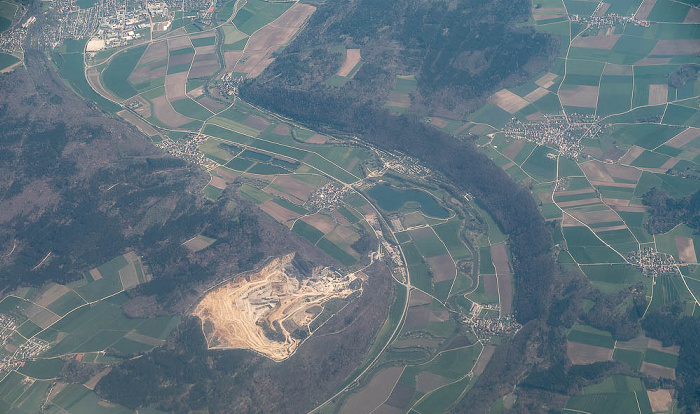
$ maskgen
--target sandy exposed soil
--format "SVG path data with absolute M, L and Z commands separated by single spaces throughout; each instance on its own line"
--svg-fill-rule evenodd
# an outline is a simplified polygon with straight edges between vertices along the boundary
M 216 349 L 245 348 L 253 350 L 276 361 L 284 360 L 294 354 L 302 340 L 292 337 L 287 327 L 307 328 L 317 314 L 309 311 L 314 307 L 318 308 L 333 298 L 345 298 L 357 290 L 351 288 L 350 284 L 356 279 L 355 275 L 340 275 L 327 268 L 314 268 L 310 275 L 306 274 L 300 277 L 298 269 L 293 265 L 294 254 L 290 254 L 274 260 L 258 272 L 228 283 L 208 293 L 195 309 L 194 314 L 202 320 L 203 329 L 209 348 Z M 263 325 L 275 331 L 279 340 L 273 340 L 266 335 Z

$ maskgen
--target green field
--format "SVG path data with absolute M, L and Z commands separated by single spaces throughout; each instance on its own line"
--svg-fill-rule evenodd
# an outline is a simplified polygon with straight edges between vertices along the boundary
M 0 70 L 3 70 L 21 61 L 20 60 L 20 59 L 12 55 L 5 53 L 0 53 Z M 1 25 L 1 20 L 0 23 Z
M 462 224 L 460 220 L 451 220 L 443 224 L 433 226 L 433 229 L 445 244 L 450 254 L 454 260 L 468 259 L 472 257 L 471 251 L 466 246 L 459 236 L 459 232 Z
M 292 228 L 292 232 L 293 232 L 308 240 L 310 243 L 315 244 L 324 236 L 324 233 L 312 226 L 301 220 L 296 220 Z
M 146 49 L 147 45 L 144 45 L 129 49 L 114 56 L 111 60 L 109 64 L 101 74 L 102 81 L 109 90 L 121 99 L 127 99 L 139 93 L 134 88 L 128 81 L 128 78 Z
M 54 60 L 59 68 L 59 72 L 61 76 L 70 86 L 74 91 L 84 98 L 97 103 L 102 109 L 108 112 L 116 112 L 120 110 L 120 106 L 104 98 L 92 89 L 85 77 L 83 55 L 80 53 L 71 53 L 67 54 L 55 54 Z
M 424 257 L 434 257 L 447 254 L 447 250 L 439 238 L 431 231 L 421 231 L 419 238 L 415 233 L 411 233 L 411 237 L 416 246 L 423 256 Z
M 0 1 L 0 32 L 7 30 L 11 25 L 17 10 L 18 6 L 10 1 Z
M 204 121 L 213 115 L 213 113 L 199 104 L 195 101 L 188 98 L 175 101 L 171 101 L 171 104 L 176 111 L 188 117 Z
M 610 413 L 625 414 L 638 414 L 639 410 L 635 393 L 630 392 L 624 393 L 613 393 L 586 395 L 575 395 L 569 398 L 566 407 L 565 413 L 578 412 L 584 412 L 592 414 L 606 414 Z
M 574 327 L 567 336 L 567 340 L 574 342 L 611 349 L 614 347 L 614 341 L 608 332 L 601 331 L 595 332 L 592 328 L 584 327 Z
M 243 8 L 234 17 L 233 22 L 238 29 L 249 35 L 266 25 L 275 20 L 290 7 L 292 3 L 281 3 L 267 2 L 260 0 L 248 0 Z

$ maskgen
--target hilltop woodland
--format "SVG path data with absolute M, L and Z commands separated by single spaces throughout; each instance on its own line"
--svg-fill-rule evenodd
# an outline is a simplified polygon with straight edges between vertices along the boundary
M 694 193 L 686 197 L 677 199 L 671 198 L 665 190 L 657 188 L 652 188 L 642 197 L 642 202 L 649 207 L 650 216 L 646 224 L 648 231 L 652 234 L 664 233 L 681 223 L 685 223 L 697 233 L 700 229 L 700 191 Z
M 504 86 L 518 84 L 549 65 L 551 56 L 558 52 L 558 40 L 536 32 L 530 27 L 516 27 L 516 23 L 527 20 L 531 3 L 527 1 L 494 0 L 438 1 L 407 0 L 389 1 L 363 0 L 336 0 L 320 4 L 302 33 L 277 57 L 275 61 L 259 79 L 260 83 L 270 87 L 282 87 L 350 97 L 356 102 L 378 103 L 388 96 L 396 75 L 416 74 L 419 89 L 412 96 L 415 111 L 455 119 L 464 119 L 467 113 L 478 108 L 489 94 Z M 331 89 L 323 86 L 323 82 L 337 72 L 344 60 L 344 54 L 333 52 L 338 45 L 361 49 L 362 65 L 352 81 L 339 88 Z
M 39 285 L 45 281 L 67 282 L 80 278 L 84 272 L 130 250 L 134 250 L 145 259 L 156 279 L 141 292 L 158 295 L 164 311 L 179 308 L 179 301 L 192 293 L 195 286 L 220 275 L 249 269 L 268 255 L 284 251 L 298 241 L 290 239 L 285 229 L 274 225 L 248 203 L 239 202 L 231 212 L 224 203 L 208 203 L 195 193 L 209 181 L 206 174 L 188 166 L 181 160 L 163 156 L 135 129 L 113 118 L 106 117 L 87 106 L 65 88 L 42 54 L 29 51 L 27 55 L 27 70 L 0 77 L 1 122 L 0 135 L 0 174 L 5 178 L 0 184 L 0 283 L 8 291 L 20 285 Z M 196 255 L 181 246 L 182 242 L 200 233 L 219 239 L 213 249 Z M 269 240 L 279 240 L 279 243 L 264 243 Z

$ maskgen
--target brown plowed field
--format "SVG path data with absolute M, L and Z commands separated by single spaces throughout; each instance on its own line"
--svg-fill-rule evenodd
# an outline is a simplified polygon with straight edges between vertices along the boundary
M 604 348 L 590 345 L 567 341 L 567 353 L 569 358 L 573 364 L 582 365 L 594 363 L 596 362 L 611 361 L 613 354 L 613 349 Z
M 642 362 L 641 371 L 642 372 L 656 378 L 666 378 L 674 380 L 676 379 L 675 371 L 674 369 L 651 363 L 645 361 Z
M 669 389 L 661 389 L 652 391 L 650 389 L 647 393 L 651 406 L 653 412 L 670 412 L 671 410 L 673 400 Z
M 539 86 L 540 86 L 544 88 L 548 88 L 554 84 L 554 81 L 557 77 L 557 75 L 553 73 L 547 73 L 541 77 L 536 81 L 534 82 Z
M 342 66 L 337 73 L 338 76 L 347 77 L 355 66 L 360 62 L 361 58 L 361 49 L 346 49 L 346 56 Z
M 243 51 L 228 51 L 224 52 L 223 51 L 225 67 L 223 73 L 228 73 L 233 72 L 238 62 L 243 54 Z
M 215 53 L 200 54 L 198 53 L 195 57 L 189 72 L 189 78 L 193 78 L 206 77 L 213 75 L 216 71 L 220 69 L 217 56 Z
M 166 59 L 168 56 L 168 49 L 167 45 L 165 41 L 158 41 L 148 45 L 143 55 L 142 55 L 137 63 L 136 67 L 142 66 L 156 61 Z
M 291 223 L 288 222 L 297 218 L 300 217 L 300 214 L 287 209 L 271 201 L 267 201 L 259 205 L 262 210 L 269 214 L 278 221 L 291 227 Z
M 138 85 L 147 81 L 154 80 L 165 76 L 167 72 L 167 64 L 163 64 L 164 60 L 154 62 L 149 65 L 142 66 L 134 70 L 128 77 L 128 81 L 134 85 Z
M 336 225 L 334 221 L 327 217 L 319 214 L 315 214 L 313 215 L 307 216 L 301 219 L 303 221 L 319 230 L 325 234 L 329 233 L 335 229 Z
M 649 86 L 649 95 L 648 104 L 651 105 L 663 104 L 667 102 L 668 88 L 668 84 L 653 84 Z
M 192 47 L 192 44 L 188 36 L 182 36 L 180 37 L 179 37 L 168 39 L 168 47 L 170 51 L 171 51 L 188 47 Z
M 192 121 L 192 119 L 180 114 L 174 110 L 165 96 L 161 96 L 152 100 L 154 114 L 156 118 L 169 127 L 176 128 Z
M 675 136 L 663 144 L 674 148 L 681 148 L 691 142 L 700 135 L 700 129 L 691 127 L 683 131 Z
M 538 100 L 548 94 L 549 92 L 548 90 L 540 87 L 532 92 L 531 92 L 525 96 L 524 95 L 524 99 L 532 103 L 536 102 Z
M 696 7 L 691 7 L 686 16 L 684 20 L 685 25 L 686 24 L 699 24 L 700 22 L 700 10 Z
M 488 100 L 495 105 L 508 112 L 512 114 L 524 108 L 529 105 L 529 102 L 521 97 L 506 89 L 503 89 L 491 96 Z
M 208 97 L 202 97 L 198 99 L 197 98 L 197 102 L 206 108 L 215 113 L 220 111 L 225 108 L 225 105 L 218 102 Z
M 605 168 L 603 164 L 595 161 L 588 162 L 580 163 L 580 167 L 588 180 L 601 181 L 614 182 L 613 179 Z
M 340 414 L 346 414 L 369 413 L 382 404 L 389 396 L 404 369 L 403 365 L 394 367 L 386 368 L 378 372 L 367 385 L 358 393 L 353 395 L 347 399 L 340 410 Z
M 186 93 L 186 88 L 187 72 L 183 72 L 179 73 L 173 74 L 166 76 L 165 82 L 166 96 L 169 101 L 174 101 L 182 99 L 187 98 Z
M 644 152 L 644 148 L 633 146 L 628 151 L 619 161 L 622 164 L 624 164 L 629 165 Z
M 560 99 L 563 105 L 568 106 L 595 108 L 597 104 L 598 94 L 598 86 L 590 86 L 578 85 L 576 90 L 560 90 L 559 93 Z
M 700 53 L 700 42 L 696 39 L 676 39 L 672 40 L 659 40 L 651 53 L 653 55 L 695 55 Z
M 249 78 L 253 78 L 257 76 L 273 61 L 272 54 L 281 47 L 287 45 L 316 8 L 308 4 L 296 3 L 275 21 L 255 32 L 250 38 L 245 48 L 243 55 L 244 63 L 236 64 L 235 71 L 247 73 Z
M 694 245 L 693 239 L 684 237 L 675 236 L 675 242 L 679 256 L 680 261 L 684 263 L 697 263 L 697 260 Z
M 279 176 L 274 180 L 274 184 L 278 185 L 284 188 L 286 192 L 301 200 L 307 200 L 310 195 L 317 190 L 317 187 L 307 183 L 301 181 L 297 179 L 292 176 Z
M 517 139 L 513 141 L 503 153 L 503 155 L 510 159 L 513 159 L 522 149 L 526 143 L 527 141 L 523 139 Z
M 454 263 L 451 257 L 447 254 L 428 258 L 426 260 L 433 274 L 433 280 L 435 283 L 447 280 L 453 280 L 456 275 L 456 268 Z

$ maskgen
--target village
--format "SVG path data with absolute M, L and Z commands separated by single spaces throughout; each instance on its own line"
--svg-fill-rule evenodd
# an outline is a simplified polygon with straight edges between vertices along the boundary
M 513 315 L 507 315 L 495 318 L 488 315 L 499 312 L 499 305 L 495 304 L 480 304 L 473 301 L 469 315 L 462 317 L 462 322 L 473 329 L 473 331 L 482 342 L 489 342 L 493 336 L 513 336 L 522 328 L 521 324 L 517 323 Z
M 45 341 L 35 338 L 29 339 L 18 347 L 10 342 L 13 336 L 17 336 L 17 330 L 18 326 L 16 320 L 11 316 L 0 313 L 0 345 L 6 351 L 11 352 L 4 356 L 0 361 L 0 371 L 10 371 L 19 367 L 28 359 L 32 358 L 49 348 L 49 344 Z
M 534 142 L 540 145 L 546 145 L 557 149 L 560 155 L 574 160 L 581 154 L 583 147 L 580 143 L 582 138 L 597 138 L 603 129 L 599 117 L 573 113 L 565 116 L 544 114 L 542 120 L 524 123 L 514 117 L 504 128 L 505 135 L 512 138 L 523 138 Z
M 243 76 L 234 77 L 232 73 L 225 73 L 218 84 L 219 91 L 221 96 L 225 97 L 229 97 L 234 96 L 238 93 L 238 85 L 244 80 Z
M 574 22 L 587 23 L 590 28 L 600 29 L 612 27 L 616 25 L 632 24 L 643 27 L 650 27 L 650 22 L 645 20 L 640 20 L 633 16 L 623 16 L 616 13 L 605 14 L 606 13 L 599 13 L 604 3 L 601 2 L 591 16 L 581 16 L 577 14 L 570 14 L 569 19 Z M 603 16 L 598 15 L 600 14 L 604 14 Z
M 162 140 L 155 145 L 162 149 L 162 150 L 175 157 L 191 163 L 200 165 L 208 171 L 218 167 L 218 164 L 208 158 L 199 150 L 199 146 L 205 141 L 207 140 L 207 137 L 197 134 L 189 134 L 181 141 L 175 141 L 164 135 Z
M 338 207 L 342 199 L 350 190 L 346 187 L 340 187 L 332 182 L 329 182 L 317 190 L 309 196 L 307 203 L 311 210 L 317 211 L 324 209 L 331 211 Z
M 627 256 L 627 261 L 642 271 L 643 274 L 648 277 L 654 277 L 663 274 L 676 274 L 678 270 L 677 264 L 672 255 L 661 254 L 651 247 L 646 247 L 638 251 L 630 252 Z

